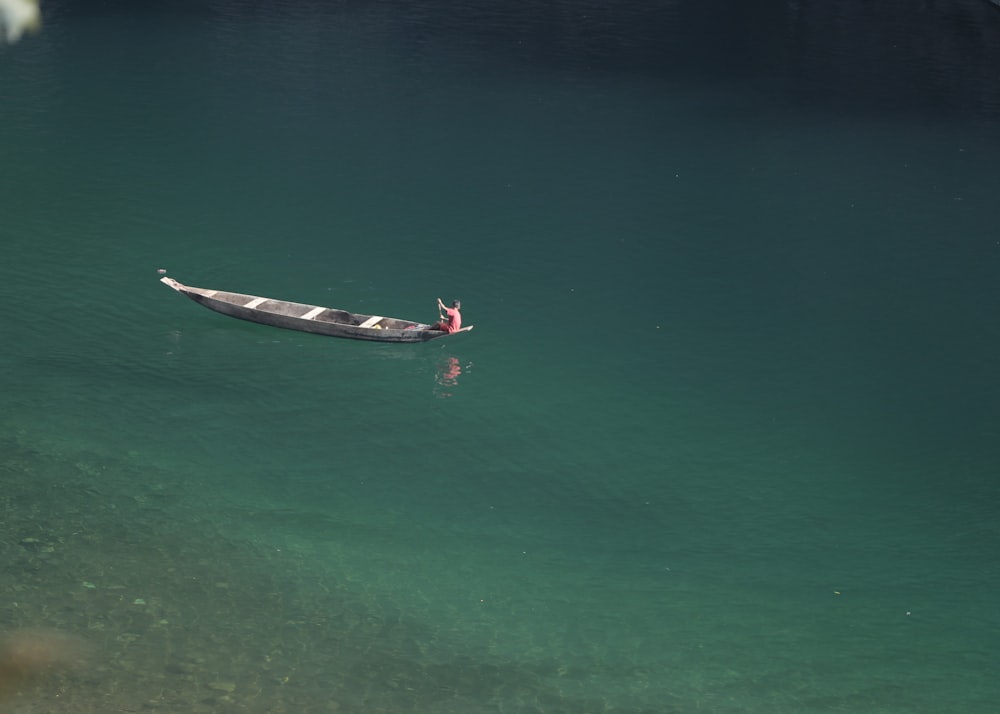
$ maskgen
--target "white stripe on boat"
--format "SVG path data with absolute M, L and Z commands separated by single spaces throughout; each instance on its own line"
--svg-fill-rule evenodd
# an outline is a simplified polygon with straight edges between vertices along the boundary
M 302 316 L 302 319 L 312 320 L 322 312 L 326 309 L 323 307 L 314 307 L 314 308 Z
M 358 326 L 364 328 L 369 328 L 373 326 L 384 318 L 381 316 L 372 316 L 367 320 Z
M 251 309 L 255 309 L 260 305 L 268 300 L 268 298 L 261 297 L 257 297 L 244 305 L 244 307 Z

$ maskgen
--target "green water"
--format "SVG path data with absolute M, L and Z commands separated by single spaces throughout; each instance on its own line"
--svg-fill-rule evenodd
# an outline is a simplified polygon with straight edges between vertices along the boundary
M 79 634 L 96 650 L 90 668 L 48 680 L 12 703 L 15 711 L 358 712 L 422 713 L 994 712 L 1000 623 L 996 613 L 998 416 L 997 240 L 994 220 L 1000 140 L 990 114 L 956 117 L 930 107 L 864 111 L 850 104 L 801 102 L 745 78 L 637 70 L 556 44 L 549 60 L 504 44 L 510 18 L 368 8 L 218 4 L 206 10 L 86 13 L 56 4 L 41 34 L 0 50 L 0 297 L 3 303 L 0 630 L 42 626 Z M 472 333 L 421 345 L 376 345 L 275 330 L 211 314 L 158 283 L 158 268 L 184 283 L 427 321 L 436 318 L 435 298 L 460 298 Z

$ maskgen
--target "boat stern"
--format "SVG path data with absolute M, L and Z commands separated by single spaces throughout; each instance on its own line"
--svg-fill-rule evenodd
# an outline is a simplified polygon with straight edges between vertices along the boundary
M 219 291 L 213 290 L 208 290 L 184 285 L 173 279 L 167 276 L 162 276 L 160 281 L 169 287 L 195 300 L 196 296 L 207 297 L 213 297 Z

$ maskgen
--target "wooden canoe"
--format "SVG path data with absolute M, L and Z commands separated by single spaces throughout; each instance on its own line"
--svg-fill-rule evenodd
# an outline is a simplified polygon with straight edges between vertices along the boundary
M 182 294 L 205 307 L 231 317 L 270 326 L 334 337 L 385 342 L 422 342 L 448 336 L 449 332 L 432 329 L 426 324 L 382 316 L 353 313 L 343 310 L 237 293 L 186 286 L 171 278 L 164 276 L 160 281 Z M 471 325 L 458 331 L 463 332 L 474 329 Z

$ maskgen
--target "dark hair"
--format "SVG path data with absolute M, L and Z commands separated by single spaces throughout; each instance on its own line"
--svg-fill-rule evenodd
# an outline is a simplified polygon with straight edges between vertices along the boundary
M 461 309 L 461 301 L 457 299 L 453 301 L 452 306 L 452 307 L 457 309 Z

